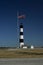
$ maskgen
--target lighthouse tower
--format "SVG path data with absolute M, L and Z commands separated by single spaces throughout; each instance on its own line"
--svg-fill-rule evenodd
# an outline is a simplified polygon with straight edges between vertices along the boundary
M 19 41 L 20 45 L 20 48 L 23 48 L 24 44 L 24 40 L 23 29 L 23 24 L 21 22 L 20 27 L 20 37 Z

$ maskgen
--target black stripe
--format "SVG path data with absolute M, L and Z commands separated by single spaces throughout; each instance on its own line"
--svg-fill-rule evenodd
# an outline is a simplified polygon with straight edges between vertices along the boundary
M 19 42 L 24 42 L 24 39 L 20 39 Z
M 20 28 L 23 28 L 23 25 L 20 25 Z
M 23 32 L 20 32 L 20 35 L 23 35 Z

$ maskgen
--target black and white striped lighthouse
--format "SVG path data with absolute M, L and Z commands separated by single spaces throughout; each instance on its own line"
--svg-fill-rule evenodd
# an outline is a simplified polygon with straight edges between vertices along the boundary
M 24 45 L 24 40 L 23 29 L 23 24 L 21 22 L 20 27 L 20 40 L 19 38 L 20 47 L 21 49 Z

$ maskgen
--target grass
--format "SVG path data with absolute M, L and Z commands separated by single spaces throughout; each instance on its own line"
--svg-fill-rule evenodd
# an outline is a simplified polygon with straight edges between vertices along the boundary
M 7 49 L 0 49 L 0 58 L 43 58 L 43 49 L 32 49 L 34 50 L 30 49 L 13 49 L 15 50 Z

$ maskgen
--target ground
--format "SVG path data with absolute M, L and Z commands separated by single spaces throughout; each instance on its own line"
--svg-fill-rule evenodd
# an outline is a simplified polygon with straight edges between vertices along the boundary
M 43 49 L 39 49 L 41 48 L 37 49 L 0 49 L 0 58 L 37 58 L 35 57 L 39 58 L 43 58 Z

